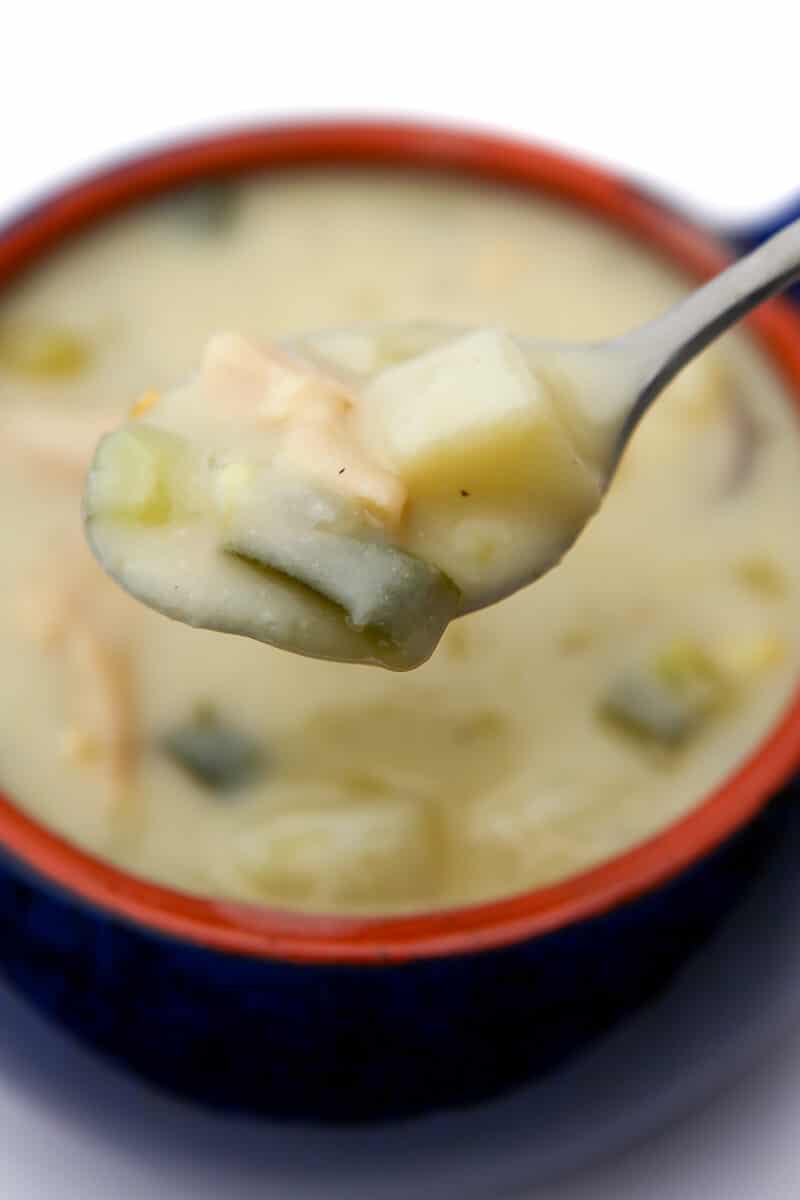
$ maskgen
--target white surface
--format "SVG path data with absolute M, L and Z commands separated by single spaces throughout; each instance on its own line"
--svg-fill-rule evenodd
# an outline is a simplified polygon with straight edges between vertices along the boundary
M 351 111 L 426 114 L 504 128 L 578 149 L 598 159 L 634 169 L 716 211 L 732 215 L 763 209 L 797 187 L 797 19 L 790 4 L 769 0 L 747 5 L 708 0 L 673 0 L 662 6 L 617 0 L 594 4 L 580 0 L 483 0 L 404 0 L 403 4 L 315 0 L 226 0 L 220 5 L 164 0 L 137 0 L 136 5 L 11 0 L 1 33 L 4 51 L 0 85 L 4 134 L 0 165 L 0 203 L 10 202 L 98 155 L 172 131 L 268 114 Z
M 799 93 L 795 31 L 786 29 L 792 7 L 766 0 L 752 6 L 674 1 L 668 5 L 493 0 L 492 4 L 428 3 L 239 3 L 229 0 L 222 6 L 142 1 L 130 6 L 16 1 L 3 14 L 0 83 L 3 141 L 0 153 L 0 209 L 10 208 L 34 191 L 122 147 L 202 125 L 305 112 L 406 113 L 499 127 L 563 145 L 636 172 L 704 210 L 731 219 L 767 210 L 800 186 L 796 154 Z M 335 1176 L 336 1149 L 329 1147 L 317 1163 L 309 1149 L 308 1188 L 300 1180 L 290 1154 L 250 1153 L 246 1163 L 225 1149 L 242 1135 L 193 1125 L 194 1118 L 145 1097 L 45 1031 L 11 1000 L 4 999 L 0 1061 L 0 1192 L 4 1200 L 135 1200 L 182 1196 L 306 1200 L 324 1162 Z M 559 1200 L 689 1200 L 716 1192 L 732 1200 L 794 1200 L 800 1191 L 800 1033 L 795 1032 L 759 1068 L 705 1109 L 640 1147 L 557 1186 Z M 800 996 L 760 967 L 753 986 L 746 977 L 729 980 L 732 996 L 758 985 L 768 1015 L 758 1037 L 800 1016 Z M 677 1017 L 678 1028 L 693 1028 L 698 1016 L 691 1002 Z M 549 1200 L 556 1188 L 542 1185 L 530 1198 Z M 783 921 L 782 934 L 791 950 L 792 921 Z M 615 1105 L 600 1103 L 597 1115 L 608 1118 Z M 421 1200 L 438 1198 L 417 1184 Z

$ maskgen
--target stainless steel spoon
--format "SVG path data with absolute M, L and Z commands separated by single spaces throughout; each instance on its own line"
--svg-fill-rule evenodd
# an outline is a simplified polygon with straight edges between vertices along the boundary
M 602 454 L 609 478 L 640 420 L 677 373 L 710 343 L 756 307 L 800 278 L 800 218 L 728 267 L 657 318 L 629 332 L 603 341 L 587 343 L 560 342 L 527 338 L 516 339 L 532 365 L 557 378 L 578 421 L 586 426 L 581 441 L 599 439 L 590 454 L 593 459 Z M 448 339 L 468 332 L 467 327 L 440 323 L 373 324 L 311 334 L 290 343 L 291 348 L 317 358 L 327 356 L 326 347 L 353 335 L 391 345 L 394 356 L 403 357 L 429 349 Z

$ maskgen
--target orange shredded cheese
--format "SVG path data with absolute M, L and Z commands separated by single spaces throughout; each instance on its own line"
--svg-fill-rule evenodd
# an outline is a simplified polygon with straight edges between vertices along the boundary
M 132 406 L 129 414 L 132 418 L 136 419 L 142 416 L 153 407 L 159 401 L 160 397 L 158 392 L 152 389 L 145 392 Z

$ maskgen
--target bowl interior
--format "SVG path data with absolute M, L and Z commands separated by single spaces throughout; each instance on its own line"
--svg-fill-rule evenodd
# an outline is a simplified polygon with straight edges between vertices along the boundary
M 163 933 L 235 953 L 314 962 L 379 962 L 469 952 L 535 936 L 599 913 L 660 884 L 706 854 L 759 811 L 800 762 L 800 688 L 779 724 L 734 774 L 692 811 L 657 835 L 594 868 L 555 884 L 498 901 L 409 916 L 385 917 L 327 917 L 196 898 L 135 878 L 80 850 L 24 814 L 9 798 L 0 796 L 0 843 L 37 873 L 88 902 Z M 0 287 L 74 233 L 150 196 L 210 175 L 281 169 L 298 165 L 351 164 L 456 172 L 516 186 L 588 210 L 699 280 L 712 275 L 728 260 L 724 248 L 671 210 L 614 175 L 542 147 L 470 132 L 416 124 L 347 122 L 277 126 L 233 131 L 160 148 L 106 168 L 33 205 L 0 233 Z M 772 301 L 748 320 L 749 329 L 782 375 L 800 410 L 800 319 L 786 302 Z

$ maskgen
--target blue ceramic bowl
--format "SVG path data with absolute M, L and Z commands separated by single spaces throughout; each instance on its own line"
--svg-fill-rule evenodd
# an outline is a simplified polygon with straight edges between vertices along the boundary
M 704 941 L 757 873 L 765 851 L 785 820 L 800 752 L 800 699 L 796 699 L 772 734 L 725 785 L 664 833 L 581 876 L 504 901 L 419 916 L 367 919 L 313 917 L 231 904 L 214 904 L 147 884 L 82 853 L 0 798 L 0 964 L 7 977 L 38 1006 L 81 1038 L 160 1085 L 219 1107 L 260 1111 L 276 1116 L 340 1121 L 397 1117 L 436 1107 L 471 1103 L 549 1069 L 653 996 Z M 435 127 L 349 123 L 272 127 L 231 133 L 146 154 L 72 185 L 23 215 L 0 234 L 0 288 L 71 235 L 152 194 L 210 175 L 334 163 L 413 166 L 498 180 L 587 209 L 700 279 L 718 269 L 731 250 L 621 179 L 536 146 Z M 800 322 L 786 302 L 771 302 L 750 321 L 751 330 L 800 401 Z

